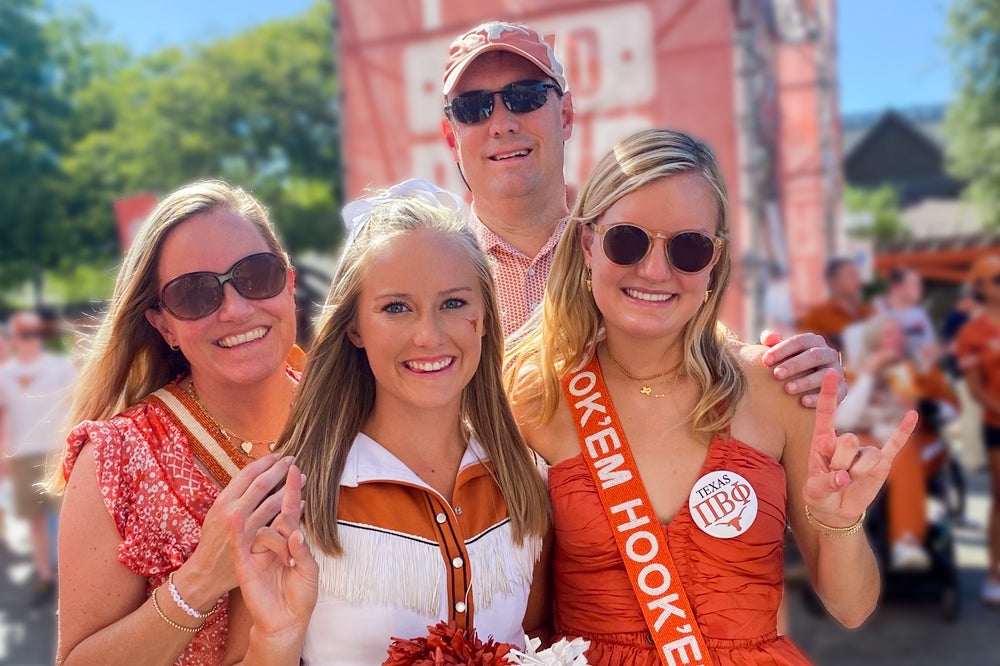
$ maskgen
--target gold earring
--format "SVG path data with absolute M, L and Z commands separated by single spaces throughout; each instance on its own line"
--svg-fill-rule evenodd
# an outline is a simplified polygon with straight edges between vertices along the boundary
M 712 290 L 706 290 L 703 303 L 707 303 L 709 299 L 710 295 L 712 292 Z
M 586 287 L 588 292 L 592 292 L 592 270 L 588 266 L 587 272 L 587 276 L 584 281 Z

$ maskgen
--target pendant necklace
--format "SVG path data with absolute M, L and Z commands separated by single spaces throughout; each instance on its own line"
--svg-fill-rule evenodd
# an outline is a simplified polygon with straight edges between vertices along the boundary
M 215 417 L 203 404 L 200 400 L 193 381 L 190 381 L 188 391 L 194 401 L 211 422 L 223 435 L 228 440 L 232 442 L 236 442 L 239 450 L 247 457 L 253 459 L 252 453 L 254 445 L 261 444 L 266 444 L 269 451 L 274 451 L 276 447 L 276 440 L 256 440 L 240 437 L 220 423 Z
M 619 370 L 628 378 L 637 381 L 641 383 L 640 393 L 649 397 L 665 397 L 668 393 L 660 393 L 654 394 L 649 382 L 669 375 L 673 375 L 673 382 L 684 372 L 680 371 L 684 361 L 682 360 L 673 366 L 662 372 L 643 377 L 631 373 L 615 358 L 610 349 L 610 346 L 605 343 L 605 347 L 609 358 Z

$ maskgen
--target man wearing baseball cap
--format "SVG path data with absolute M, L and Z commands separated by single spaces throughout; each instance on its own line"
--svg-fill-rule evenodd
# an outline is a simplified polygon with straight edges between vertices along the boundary
M 970 271 L 969 282 L 982 306 L 959 331 L 956 341 L 956 356 L 971 395 L 983 408 L 983 437 L 992 487 L 991 506 L 988 528 L 989 569 L 981 594 L 982 602 L 993 605 L 1000 605 L 1000 255 L 986 255 L 976 260 Z
M 443 134 L 473 199 L 469 221 L 490 261 L 495 280 L 504 333 L 509 337 L 523 324 L 542 299 L 557 243 L 569 219 L 569 204 L 564 172 L 564 145 L 572 134 L 574 115 L 573 102 L 562 66 L 551 45 L 536 31 L 524 25 L 493 21 L 476 26 L 452 41 L 445 67 L 442 90 L 445 100 Z M 842 373 L 838 354 L 827 346 L 820 335 L 804 332 L 774 346 L 764 358 L 775 368 L 778 379 L 796 378 L 787 388 L 792 393 L 812 393 L 803 400 L 812 406 L 825 371 L 832 367 Z M 846 384 L 841 381 L 841 397 L 846 391 Z
M 466 183 L 474 195 L 470 222 L 492 262 L 497 283 L 504 333 L 510 335 L 526 320 L 543 295 L 556 244 L 566 224 L 569 213 L 564 175 L 564 144 L 573 130 L 573 106 L 562 68 L 551 47 L 536 31 L 524 26 L 489 21 L 469 31 L 452 42 L 445 70 L 443 92 L 447 102 L 442 129 Z

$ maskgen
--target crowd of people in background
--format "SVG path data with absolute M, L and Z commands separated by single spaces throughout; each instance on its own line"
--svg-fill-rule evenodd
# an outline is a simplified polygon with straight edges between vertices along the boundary
M 62 449 L 65 438 L 64 421 L 77 374 L 76 367 L 67 354 L 50 351 L 44 343 L 58 337 L 54 322 L 44 319 L 37 313 L 25 310 L 13 313 L 4 324 L 0 337 L 0 489 L 0 496 L 7 500 L 0 510 L 0 548 L 8 548 L 5 539 L 7 514 L 26 523 L 29 548 L 34 569 L 29 606 L 40 607 L 52 602 L 56 595 L 54 547 L 59 506 L 57 498 L 40 492 L 39 486 L 44 480 L 46 458 Z
M 961 469 L 987 467 L 991 483 L 991 505 L 987 527 L 989 567 L 981 593 L 982 602 L 1000 606 L 1000 452 L 1000 401 L 996 398 L 1000 389 L 1000 315 L 997 303 L 997 284 L 1000 279 L 1000 255 L 985 255 L 974 262 L 945 314 L 936 325 L 927 308 L 922 277 L 915 267 L 897 266 L 874 278 L 867 287 L 873 294 L 869 299 L 859 265 L 849 258 L 830 259 L 825 270 L 828 299 L 804 313 L 798 323 L 800 329 L 821 333 L 830 345 L 842 351 L 849 387 L 848 397 L 838 411 L 838 426 L 874 437 L 905 409 L 917 409 L 925 416 L 911 447 L 899 456 L 890 477 L 886 496 L 890 568 L 920 570 L 932 566 L 925 542 L 928 519 L 939 514 L 927 500 L 928 479 L 941 470 L 943 456 L 957 456 Z M 961 524 L 965 516 L 953 516 Z

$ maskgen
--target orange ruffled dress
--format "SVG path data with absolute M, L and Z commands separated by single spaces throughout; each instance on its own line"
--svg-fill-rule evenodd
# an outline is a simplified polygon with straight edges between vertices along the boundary
M 756 491 L 759 504 L 756 520 L 744 534 L 730 539 L 715 538 L 700 530 L 693 520 L 686 502 L 665 529 L 669 547 L 715 666 L 810 664 L 809 660 L 786 638 L 777 636 L 777 612 L 781 599 L 786 490 L 784 469 L 772 458 L 734 439 L 715 437 L 699 476 L 715 470 L 731 470 L 745 477 Z M 549 468 L 549 484 L 556 533 L 554 554 L 555 626 L 559 637 L 583 636 L 592 642 L 587 655 L 590 664 L 598 666 L 658 666 L 660 662 L 629 581 L 598 493 L 583 458 L 578 455 Z

